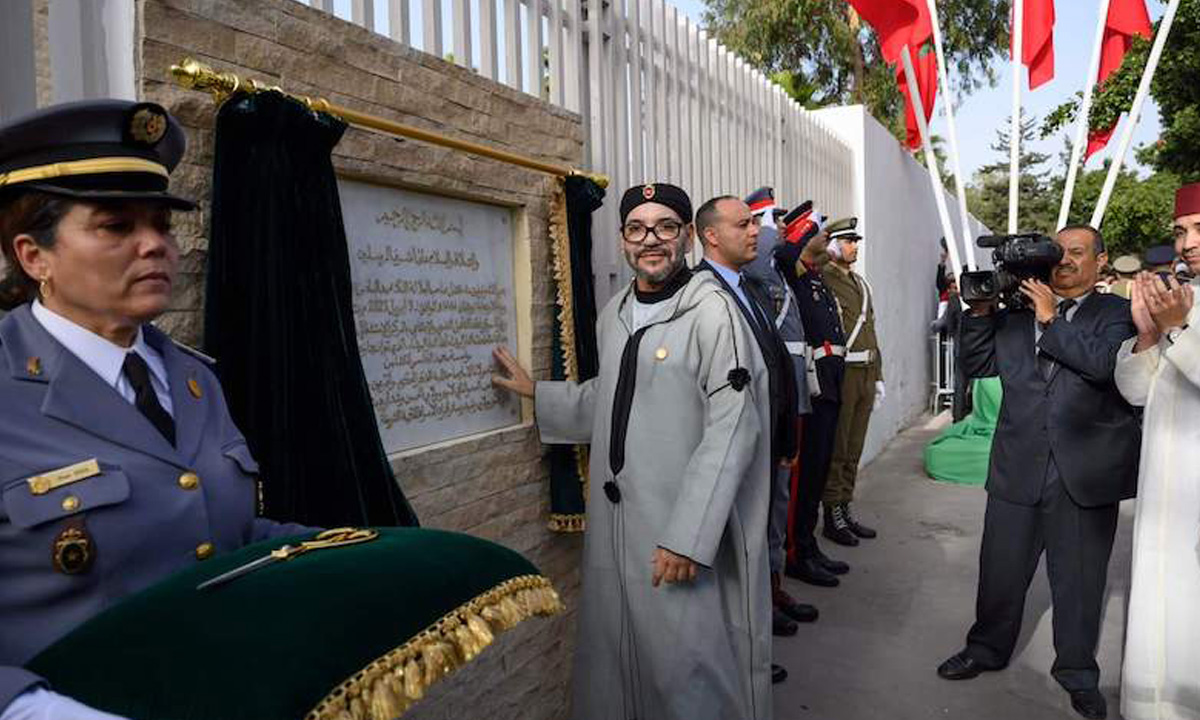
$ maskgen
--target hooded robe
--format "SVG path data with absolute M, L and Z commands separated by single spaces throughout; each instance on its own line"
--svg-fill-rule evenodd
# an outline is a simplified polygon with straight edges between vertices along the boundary
M 766 541 L 769 504 L 770 425 L 767 369 L 735 303 L 710 273 L 697 273 L 671 296 L 639 312 L 640 328 L 634 322 L 636 298 L 632 284 L 608 303 L 598 319 L 599 375 L 586 383 L 538 382 L 535 397 L 537 424 L 544 443 L 592 443 L 592 452 L 571 718 L 581 720 L 770 720 L 770 588 Z M 658 546 L 694 560 L 700 567 L 694 582 L 652 587 L 652 559 Z

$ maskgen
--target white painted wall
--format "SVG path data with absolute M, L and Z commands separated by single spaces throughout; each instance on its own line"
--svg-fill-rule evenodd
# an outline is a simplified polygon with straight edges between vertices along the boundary
M 814 114 L 852 150 L 855 158 L 855 207 L 863 240 L 856 269 L 867 278 L 875 293 L 877 327 L 884 363 L 887 397 L 883 406 L 873 414 L 862 462 L 869 463 L 899 431 L 905 428 L 928 407 L 932 383 L 929 332 L 936 308 L 935 274 L 940 254 L 939 238 L 943 235 L 927 171 L 860 105 L 818 110 Z M 957 203 L 950 192 L 946 194 L 953 230 L 958 231 Z M 975 236 L 984 232 L 983 226 L 972 220 Z

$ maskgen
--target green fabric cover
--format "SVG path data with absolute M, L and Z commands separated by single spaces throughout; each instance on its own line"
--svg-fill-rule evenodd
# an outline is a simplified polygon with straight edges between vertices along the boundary
M 984 485 L 987 479 L 992 441 L 996 426 L 1002 398 L 1001 381 L 997 378 L 976 379 L 973 388 L 973 411 L 970 416 L 948 427 L 926 447 L 924 455 L 927 474 L 935 480 L 968 485 Z
M 285 562 L 279 562 L 206 591 L 196 591 L 197 584 L 289 543 L 312 539 L 308 536 L 272 539 L 198 564 L 98 615 L 32 659 L 27 668 L 47 679 L 55 690 L 95 707 L 137 720 L 300 720 L 340 683 L 458 607 L 511 578 L 539 573 L 535 567 L 518 553 L 484 540 L 451 532 L 407 528 L 379 530 L 381 537 L 365 544 L 313 551 Z

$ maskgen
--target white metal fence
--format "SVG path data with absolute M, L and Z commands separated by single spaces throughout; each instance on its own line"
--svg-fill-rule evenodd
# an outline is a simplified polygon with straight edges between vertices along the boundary
M 759 185 L 773 185 L 780 202 L 786 206 L 808 199 L 829 215 L 854 213 L 854 162 L 851 150 L 783 91 L 662 0 L 307 0 L 308 4 L 338 14 L 398 41 L 474 69 L 484 76 L 581 114 L 585 124 L 587 169 L 611 176 L 610 198 L 632 184 L 665 180 L 686 188 L 696 204 L 717 194 L 744 195 Z M 596 216 L 594 259 L 598 300 L 603 303 L 628 276 L 617 242 L 617 203 L 610 200 Z

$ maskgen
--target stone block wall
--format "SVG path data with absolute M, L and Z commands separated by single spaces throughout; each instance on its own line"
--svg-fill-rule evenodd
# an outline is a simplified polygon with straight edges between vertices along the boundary
M 209 96 L 177 87 L 170 79 L 169 66 L 189 56 L 214 67 L 362 111 L 564 165 L 578 165 L 583 151 L 583 130 L 577 116 L 480 77 L 469 70 L 403 46 L 377 34 L 291 0 L 139 0 L 141 95 L 163 104 L 186 126 L 190 148 L 171 182 L 173 191 L 200 200 L 202 212 L 177 215 L 175 226 L 182 253 L 181 279 L 173 309 L 158 322 L 183 343 L 200 340 L 215 107 Z M 426 526 L 471 533 L 521 551 L 552 578 L 569 610 L 555 619 L 530 621 L 505 636 L 467 668 L 437 686 L 406 718 L 456 718 L 486 715 L 492 720 L 548 720 L 566 716 L 581 538 L 548 532 L 548 478 L 541 445 L 533 428 L 522 426 L 467 441 L 447 443 L 395 462 L 398 480 Z M 536 377 L 549 374 L 554 294 L 547 220 L 556 180 L 536 172 L 416 142 L 351 127 L 334 152 L 338 172 L 379 183 L 507 205 L 518 209 L 517 228 L 530 234 L 532 293 L 532 365 Z

